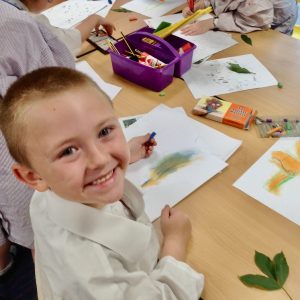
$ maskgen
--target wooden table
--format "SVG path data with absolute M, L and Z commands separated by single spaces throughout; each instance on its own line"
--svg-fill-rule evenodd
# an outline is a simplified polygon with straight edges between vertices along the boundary
M 162 97 L 159 93 L 148 90 L 129 82 L 113 73 L 109 56 L 94 52 L 82 58 L 88 61 L 104 80 L 117 85 L 123 88 L 114 101 L 114 106 L 119 116 L 132 115 L 146 113 L 160 103 L 166 104 L 171 107 L 182 106 L 191 117 L 212 127 L 234 138 L 241 139 L 244 143 L 228 161 L 229 166 L 222 172 L 203 185 L 177 205 L 182 210 L 188 214 L 193 226 L 193 235 L 187 260 L 189 264 L 199 271 L 205 274 L 206 280 L 204 292 L 202 296 L 205 300 L 284 300 L 288 298 L 282 290 L 269 292 L 246 287 L 239 281 L 238 276 L 250 273 L 262 274 L 254 264 L 254 254 L 255 250 L 262 252 L 272 257 L 278 252 L 283 251 L 290 267 L 290 274 L 285 285 L 286 289 L 295 300 L 300 298 L 300 227 L 260 203 L 231 185 L 276 141 L 272 139 L 263 139 L 258 137 L 255 127 L 245 131 L 191 115 L 191 111 L 196 102 L 183 80 L 175 78 L 172 84 L 164 90 L 166 95 Z M 300 114 L 300 82 L 298 73 L 300 69 L 300 42 L 287 36 L 272 31 L 249 34 L 253 42 L 253 48 L 240 40 L 239 34 L 232 34 L 240 43 L 213 56 L 213 58 L 219 58 L 252 53 L 260 60 L 283 85 L 282 90 L 275 86 L 223 95 L 225 99 L 251 106 L 257 109 L 260 115 L 274 115 L 283 116 Z M 111 12 L 108 18 L 117 20 L 118 25 L 122 24 L 125 34 L 145 25 L 140 21 L 143 17 L 135 22 L 129 22 L 130 14 Z M 300 200 L 300 195 L 294 195 Z

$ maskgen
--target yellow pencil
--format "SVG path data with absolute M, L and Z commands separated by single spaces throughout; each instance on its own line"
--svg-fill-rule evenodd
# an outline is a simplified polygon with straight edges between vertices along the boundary
M 120 53 L 114 44 L 110 41 L 108 41 L 110 48 L 115 52 L 119 54 L 120 54 Z
M 123 38 L 123 39 L 127 46 L 130 51 L 131 51 L 132 55 L 136 55 L 135 54 L 128 43 L 123 33 L 121 31 L 121 34 Z
M 171 34 L 175 31 L 189 22 L 190 22 L 196 19 L 205 14 L 212 12 L 212 7 L 210 6 L 204 9 L 200 10 L 199 10 L 190 16 L 179 21 L 153 34 L 162 38 L 166 38 L 167 36 Z

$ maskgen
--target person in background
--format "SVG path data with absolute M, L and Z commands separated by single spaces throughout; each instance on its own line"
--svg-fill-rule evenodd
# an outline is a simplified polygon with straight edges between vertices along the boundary
M 217 29 L 223 31 L 228 31 L 244 33 L 248 33 L 253 31 L 262 30 L 273 29 L 285 34 L 291 35 L 297 19 L 298 9 L 296 0 L 210 0 L 199 0 L 195 6 L 195 10 L 202 9 L 212 5 L 215 16 L 215 18 L 196 22 L 183 28 L 181 32 L 186 35 L 194 35 L 201 34 L 213 29 Z M 186 7 L 183 11 L 184 17 L 191 15 L 192 13 L 189 7 Z
M 0 0 L 6 2 L 17 9 L 26 11 L 30 13 L 37 21 L 47 26 L 67 47 L 75 57 L 80 51 L 82 43 L 88 38 L 92 30 L 98 31 L 101 25 L 110 36 L 115 28 L 113 24 L 108 21 L 104 18 L 96 14 L 90 15 L 80 23 L 74 28 L 64 29 L 52 26 L 49 21 L 47 17 L 39 13 L 46 9 L 51 1 L 43 0 Z
M 2 133 L 0 130 L 0 299 L 8 300 L 13 299 L 32 300 L 37 298 L 33 265 L 30 251 L 33 247 L 33 234 L 29 214 L 29 204 L 33 190 L 19 183 L 11 173 L 11 167 L 14 162 L 9 153 Z M 0 0 L 0 103 L 7 89 L 13 82 L 26 73 L 44 66 L 62 66 L 70 68 L 75 68 L 74 58 L 65 45 L 44 25 L 36 21 L 26 13 Z
M 161 227 L 163 238 L 161 247 L 156 233 L 152 224 L 144 212 L 144 204 L 141 191 L 124 178 L 130 158 L 128 146 L 110 100 L 92 80 L 80 72 L 65 68 L 51 67 L 37 70 L 21 78 L 10 87 L 1 106 L 0 113 L 1 124 L 10 152 L 17 162 L 13 167 L 14 174 L 19 180 L 35 190 L 30 206 L 30 213 L 35 239 L 35 262 L 39 299 L 105 299 L 198 300 L 204 283 L 203 275 L 198 273 L 185 263 L 187 247 L 191 234 L 191 225 L 188 217 L 177 209 L 166 206 L 161 212 Z M 78 122 L 74 123 L 74 116 Z
M 24 277 L 24 271 L 20 270 L 20 264 L 25 264 L 23 260 L 23 252 L 28 256 L 27 249 L 33 249 L 33 234 L 29 214 L 29 205 L 33 190 L 19 183 L 10 171 L 14 162 L 9 153 L 1 130 L 0 133 L 0 299 L 22 299 L 27 300 L 36 299 L 34 279 L 34 273 L 27 259 L 25 268 L 28 272 Z M 27 12 L 20 10 L 0 0 L 0 102 L 11 84 L 20 77 L 36 69 L 48 66 L 61 66 L 75 69 L 74 58 L 64 43 L 43 24 L 32 18 Z M 146 149 L 143 145 L 150 135 L 133 138 L 129 143 L 133 162 L 151 154 L 151 147 Z M 17 252 L 11 253 L 11 244 L 17 245 Z M 155 146 L 155 141 L 151 144 Z

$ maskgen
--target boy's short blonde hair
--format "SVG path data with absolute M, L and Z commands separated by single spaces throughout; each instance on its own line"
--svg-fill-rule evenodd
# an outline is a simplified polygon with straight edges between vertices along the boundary
M 25 75 L 12 84 L 1 102 L 0 111 L 0 122 L 1 130 L 6 140 L 8 148 L 12 157 L 19 163 L 24 165 L 30 168 L 30 164 L 26 150 L 26 138 L 28 133 L 26 127 L 26 120 L 29 116 L 26 115 L 27 108 L 37 101 L 45 100 L 50 96 L 56 95 L 71 89 L 87 85 L 92 86 L 102 92 L 104 97 L 110 102 L 106 94 L 100 90 L 96 83 L 87 76 L 82 73 L 75 70 L 62 67 L 48 67 L 39 69 Z

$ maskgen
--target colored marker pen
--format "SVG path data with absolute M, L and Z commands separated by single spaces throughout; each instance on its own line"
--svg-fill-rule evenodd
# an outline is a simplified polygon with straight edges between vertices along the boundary
M 145 143 L 145 145 L 149 145 L 152 139 L 156 136 L 156 132 L 153 131 L 150 136 L 149 138 Z

